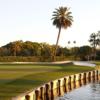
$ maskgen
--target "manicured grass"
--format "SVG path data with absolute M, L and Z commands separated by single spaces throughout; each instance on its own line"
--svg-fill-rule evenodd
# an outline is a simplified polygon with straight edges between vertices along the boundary
M 50 82 L 48 81 L 52 80 L 65 76 L 77 73 L 93 70 L 95 68 L 80 66 L 76 66 L 71 64 L 69 65 L 70 64 L 50 65 L 40 65 L 24 64 L 12 64 L 14 65 L 8 64 L 4 64 L 0 65 L 0 100 L 10 100 L 11 97 L 16 96 L 27 91 L 47 82 Z
M 100 61 L 95 61 L 93 62 L 97 65 L 96 68 L 97 69 L 99 70 L 99 74 L 100 72 Z
M 100 66 L 100 61 L 95 61 L 92 63 L 94 63 L 98 66 Z

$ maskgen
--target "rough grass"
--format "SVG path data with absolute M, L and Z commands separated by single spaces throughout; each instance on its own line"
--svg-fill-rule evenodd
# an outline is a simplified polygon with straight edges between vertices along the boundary
M 87 71 L 95 69 L 93 68 L 81 66 L 69 65 L 65 64 L 55 65 L 35 65 L 29 64 L 31 65 L 27 64 L 12 64 L 14 65 L 8 64 L 3 64 L 1 65 L 0 66 L 0 100 L 10 100 L 10 98 L 16 96 L 29 90 L 34 88 L 51 80 L 52 80 L 65 76 L 73 74 Z
M 98 66 L 100 66 L 100 61 L 95 61 L 92 63 L 94 63 Z

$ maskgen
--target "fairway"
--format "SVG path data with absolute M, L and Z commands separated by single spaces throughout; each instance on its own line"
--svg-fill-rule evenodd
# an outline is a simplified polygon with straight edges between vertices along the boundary
M 49 65 L 41 65 L 25 64 L 1 64 L 0 67 L 0 100 L 10 100 L 10 98 L 18 95 L 22 93 L 26 93 L 25 92 L 35 88 L 36 87 L 47 82 L 61 77 L 73 74 L 87 71 L 95 69 L 93 68 L 81 66 L 76 66 L 71 64 Z

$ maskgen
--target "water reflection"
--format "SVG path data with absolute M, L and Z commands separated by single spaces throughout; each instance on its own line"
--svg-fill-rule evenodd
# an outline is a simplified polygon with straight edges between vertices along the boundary
M 100 100 L 100 81 L 95 81 L 97 82 L 92 81 L 92 82 L 86 85 L 82 85 L 82 87 L 75 89 L 72 91 L 67 93 L 62 97 L 57 98 L 56 100 Z

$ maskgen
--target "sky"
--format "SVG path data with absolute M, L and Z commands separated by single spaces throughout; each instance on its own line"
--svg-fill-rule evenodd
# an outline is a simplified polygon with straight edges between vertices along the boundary
M 66 29 L 67 30 L 62 29 L 60 38 L 59 43 L 59 45 L 64 46 L 76 46 L 89 45 L 89 42 L 88 42 L 90 34 L 94 32 L 96 32 L 100 30 L 100 0 L 0 0 L 0 46 L 2 46 L 10 42 L 18 40 L 28 41 L 39 42 L 46 42 L 50 44 L 55 44 L 58 33 L 58 29 L 54 26 L 52 24 L 52 20 L 51 20 L 53 12 L 56 9 L 54 8 L 58 8 L 62 6 L 67 7 L 69 7 L 73 17 L 74 22 L 73 22 L 71 27 Z M 73 41 L 76 41 L 76 44 L 73 43 Z M 69 41 L 72 43 L 68 44 L 68 42 Z

